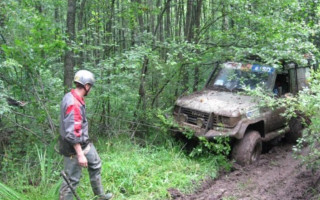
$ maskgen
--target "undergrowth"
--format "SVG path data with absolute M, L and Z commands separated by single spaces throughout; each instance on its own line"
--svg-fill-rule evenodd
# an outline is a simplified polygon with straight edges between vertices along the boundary
M 145 142 L 143 144 L 132 141 L 129 137 L 124 135 L 108 139 L 100 138 L 94 143 L 99 153 L 102 160 L 102 176 L 103 184 L 106 190 L 113 193 L 115 197 L 112 199 L 170 199 L 168 192 L 168 188 L 176 188 L 183 192 L 192 192 L 203 179 L 210 177 L 216 177 L 218 170 L 222 165 L 227 166 L 227 162 L 223 156 L 215 155 L 205 155 L 198 157 L 191 157 L 182 150 L 182 145 L 177 144 L 175 141 L 167 140 L 161 144 L 157 144 Z M 62 158 L 54 152 L 53 147 L 41 148 L 38 146 L 34 146 L 34 152 L 35 156 L 33 161 L 31 155 L 26 157 L 25 161 L 19 164 L 14 161 L 7 160 L 7 165 L 6 184 L 0 184 L 0 197 L 5 200 L 20 199 L 19 197 L 23 195 L 23 199 L 41 200 L 48 199 L 58 199 L 59 188 L 62 180 L 59 174 L 63 166 Z M 77 189 L 77 191 L 81 199 L 93 199 L 93 195 L 90 184 L 87 170 L 83 170 L 83 176 Z

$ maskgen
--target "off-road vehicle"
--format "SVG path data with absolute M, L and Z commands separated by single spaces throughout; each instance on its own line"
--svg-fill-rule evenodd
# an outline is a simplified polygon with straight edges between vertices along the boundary
M 231 155 L 240 165 L 246 165 L 258 160 L 262 150 L 262 143 L 288 134 L 296 139 L 301 132 L 302 126 L 299 120 L 294 121 L 288 124 L 285 117 L 280 114 L 284 112 L 285 108 L 279 108 L 273 109 L 259 106 L 259 102 L 254 97 L 246 95 L 243 91 L 244 87 L 254 89 L 258 87 L 263 88 L 266 94 L 273 95 L 279 98 L 286 98 L 286 96 L 294 95 L 300 90 L 307 86 L 307 78 L 309 75 L 309 68 L 301 68 L 292 63 L 284 66 L 280 69 L 276 69 L 272 67 L 258 64 L 245 64 L 233 62 L 227 62 L 215 67 L 208 80 L 203 90 L 181 97 L 176 101 L 173 114 L 176 122 L 181 126 L 191 128 L 194 132 L 195 136 L 201 136 L 210 139 L 221 136 L 227 137 L 231 137 L 232 150 Z

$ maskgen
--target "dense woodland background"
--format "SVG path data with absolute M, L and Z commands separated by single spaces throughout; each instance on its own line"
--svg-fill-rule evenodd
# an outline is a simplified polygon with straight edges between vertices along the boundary
M 141 144 L 150 142 L 155 145 L 160 141 L 165 131 L 158 119 L 164 114 L 169 114 L 176 98 L 183 94 L 201 89 L 214 66 L 215 62 L 234 61 L 263 63 L 277 67 L 286 62 L 294 62 L 301 66 L 313 65 L 318 66 L 320 42 L 320 5 L 318 0 L 130 0 L 42 0 L 2 0 L 0 4 L 0 164 L 0 182 L 11 185 L 16 172 L 32 160 L 37 160 L 44 156 L 46 152 L 51 152 L 49 159 L 56 165 L 59 160 L 53 151 L 59 128 L 59 105 L 64 93 L 71 88 L 74 72 L 80 69 L 88 69 L 96 75 L 97 82 L 90 94 L 86 99 L 91 135 L 97 141 L 107 141 L 121 135 L 132 139 L 138 137 Z M 27 185 L 36 186 L 42 181 L 34 177 L 38 173 L 42 176 L 47 165 L 43 165 L 30 178 L 30 174 L 24 176 L 19 192 Z M 58 176 L 55 172 L 50 183 L 59 180 Z M 22 106 L 16 101 L 22 101 L 28 104 Z M 52 171 L 60 171 L 56 166 Z M 29 167 L 37 166 L 30 163 Z

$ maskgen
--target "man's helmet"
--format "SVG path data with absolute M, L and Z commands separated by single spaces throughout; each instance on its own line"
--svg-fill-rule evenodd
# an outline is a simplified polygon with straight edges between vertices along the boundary
M 84 86 L 87 84 L 89 84 L 93 86 L 95 81 L 94 75 L 90 71 L 84 70 L 78 70 L 80 71 L 76 72 L 74 79 L 74 82 L 79 83 Z

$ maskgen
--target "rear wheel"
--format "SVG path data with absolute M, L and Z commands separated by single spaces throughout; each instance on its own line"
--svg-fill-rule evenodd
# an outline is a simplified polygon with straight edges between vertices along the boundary
M 236 160 L 237 163 L 243 166 L 246 165 L 253 163 L 259 160 L 262 150 L 262 141 L 259 132 L 255 131 L 248 131 L 243 138 L 243 139 L 237 141 L 234 145 L 232 151 L 232 158 Z

